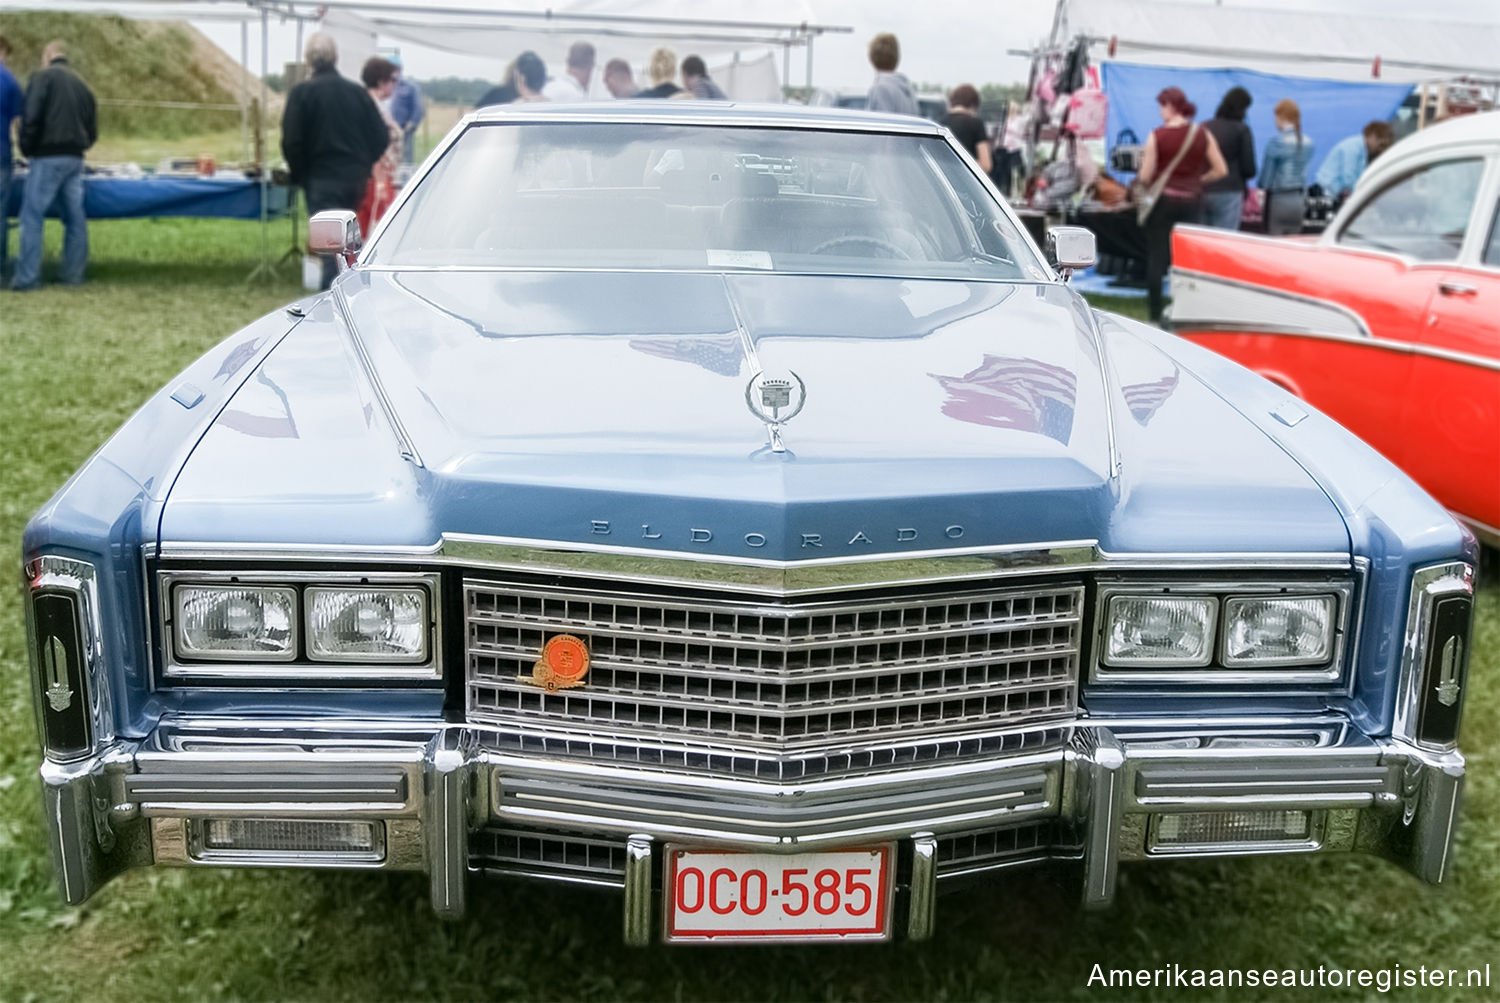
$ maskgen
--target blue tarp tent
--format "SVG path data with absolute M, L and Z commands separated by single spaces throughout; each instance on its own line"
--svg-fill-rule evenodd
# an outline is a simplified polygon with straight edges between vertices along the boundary
M 1309 182 L 1331 148 L 1340 140 L 1361 131 L 1369 121 L 1389 119 L 1413 88 L 1409 83 L 1349 82 L 1272 74 L 1249 70 L 1212 68 L 1181 68 L 1104 61 L 1100 80 L 1108 98 L 1107 146 L 1114 147 L 1121 130 L 1131 129 L 1143 144 L 1151 130 L 1162 124 L 1155 96 L 1164 88 L 1177 85 L 1198 106 L 1198 121 L 1210 119 L 1224 93 L 1233 86 L 1244 87 L 1254 98 L 1246 119 L 1255 137 L 1258 166 L 1267 141 L 1275 132 L 1273 106 L 1283 98 L 1292 98 L 1301 108 L 1303 134 L 1311 137 L 1317 146 L 1309 171 Z

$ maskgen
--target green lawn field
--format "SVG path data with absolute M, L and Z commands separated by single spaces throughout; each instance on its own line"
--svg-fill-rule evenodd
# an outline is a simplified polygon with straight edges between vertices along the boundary
M 1500 590 L 1491 571 L 1480 594 L 1465 742 L 1470 771 L 1456 865 L 1448 886 L 1430 889 L 1380 859 L 1340 856 L 1126 865 L 1114 910 L 1095 914 L 1076 909 L 1074 877 L 1066 868 L 1019 872 L 939 898 L 937 939 L 929 943 L 837 948 L 628 949 L 620 945 L 620 900 L 608 894 L 525 883 L 478 883 L 468 918 L 450 924 L 431 915 L 425 876 L 142 870 L 117 879 L 82 909 L 65 909 L 57 899 L 42 832 L 18 570 L 12 562 L 0 598 L 0 1001 L 266 999 L 912 1000 L 1027 999 L 1355 999 L 1492 1000 L 1500 998 L 1500 738 L 1492 724 L 1500 712 Z M 253 223 L 163 220 L 95 223 L 90 280 L 82 289 L 0 294 L 0 564 L 17 561 L 23 523 L 120 422 L 185 364 L 241 324 L 299 295 L 291 266 L 272 284 L 246 285 L 261 241 Z M 1089 983 L 1097 965 L 1109 969 L 1357 969 L 1480 968 L 1492 965 L 1491 986 L 1406 988 L 1382 995 L 1375 986 L 1278 989 L 1114 988 Z

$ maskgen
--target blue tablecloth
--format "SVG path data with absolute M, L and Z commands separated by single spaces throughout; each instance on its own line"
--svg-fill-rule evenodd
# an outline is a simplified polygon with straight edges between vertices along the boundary
M 168 177 L 146 176 L 129 178 L 87 174 L 85 178 L 85 215 L 91 219 L 150 217 L 198 217 L 260 219 L 261 186 L 258 181 L 241 177 Z M 286 213 L 289 200 L 288 188 L 271 185 L 267 190 L 268 215 L 275 216 Z M 18 171 L 13 177 L 8 208 L 9 216 L 17 216 L 23 195 L 25 171 Z M 55 204 L 48 213 L 57 216 Z

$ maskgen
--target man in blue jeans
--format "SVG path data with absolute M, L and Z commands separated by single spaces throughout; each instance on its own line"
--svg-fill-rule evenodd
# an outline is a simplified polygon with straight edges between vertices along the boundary
M 54 200 L 59 200 L 64 230 L 62 281 L 73 286 L 83 282 L 88 253 L 87 221 L 84 213 L 83 154 L 97 139 L 96 103 L 93 94 L 68 65 L 64 43 L 54 40 L 45 47 L 42 61 L 44 68 L 33 76 L 28 85 L 19 138 L 20 150 L 29 160 L 20 215 L 20 249 L 12 288 L 19 291 L 35 289 L 40 285 L 43 219 Z
M 20 117 L 24 103 L 24 95 L 19 85 L 6 66 L 12 51 L 8 40 L 0 34 L 0 281 L 3 281 L 8 254 L 8 217 L 10 184 L 12 172 L 12 154 L 11 135 L 13 122 Z

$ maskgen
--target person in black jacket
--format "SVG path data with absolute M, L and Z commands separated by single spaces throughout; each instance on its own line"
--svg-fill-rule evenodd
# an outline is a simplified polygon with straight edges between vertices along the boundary
M 365 88 L 340 76 L 336 69 L 337 49 L 331 36 L 320 32 L 308 38 L 304 56 L 313 74 L 293 88 L 287 98 L 282 121 L 282 149 L 293 183 L 303 186 L 309 215 L 336 208 L 357 211 L 373 167 L 391 143 L 388 128 L 377 106 Z M 324 261 L 321 288 L 328 289 L 337 273 L 336 259 L 328 255 Z
M 88 233 L 84 207 L 83 154 L 97 139 L 96 102 L 90 89 L 69 67 L 64 43 L 55 39 L 45 47 L 42 60 L 43 68 L 32 77 L 28 85 L 19 135 L 19 148 L 29 160 L 20 216 L 20 249 L 12 287 L 19 291 L 33 290 L 40 285 L 43 219 L 55 199 L 59 201 L 64 230 L 62 279 L 71 286 L 83 282 L 88 256 Z
M 1255 176 L 1257 168 L 1253 134 L 1244 120 L 1246 111 L 1252 102 L 1251 95 L 1243 87 L 1232 87 L 1223 97 L 1214 117 L 1203 126 L 1214 136 L 1229 172 L 1219 180 L 1205 184 L 1202 207 L 1204 225 L 1237 231 L 1241 221 L 1247 181 Z

